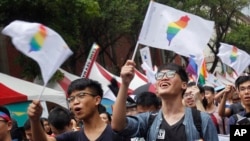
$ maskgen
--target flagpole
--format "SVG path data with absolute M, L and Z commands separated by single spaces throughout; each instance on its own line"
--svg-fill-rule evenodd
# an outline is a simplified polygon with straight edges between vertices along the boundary
M 147 21 L 149 13 L 150 13 L 150 9 L 152 5 L 152 4 L 154 1 L 155 0 L 151 0 L 148 7 L 147 13 L 146 13 L 144 21 Z M 133 55 L 131 60 L 134 60 L 139 44 L 137 40 L 137 42 Z M 144 24 L 144 23 L 143 22 L 143 24 Z M 139 36 L 140 36 L 140 35 L 139 34 Z
M 38 100 L 40 100 L 43 93 L 44 93 L 46 86 L 46 82 L 43 86 L 43 88 L 38 98 Z
M 136 53 L 139 45 L 138 41 L 135 48 L 135 49 L 133 53 L 132 59 L 130 60 L 134 60 Z
M 202 65 L 204 61 L 204 58 L 203 58 L 198 70 L 198 73 L 196 81 L 196 85 L 198 85 L 198 83 L 201 72 Z
M 196 80 L 196 85 L 198 85 L 199 77 L 200 77 L 200 73 L 199 72 Z

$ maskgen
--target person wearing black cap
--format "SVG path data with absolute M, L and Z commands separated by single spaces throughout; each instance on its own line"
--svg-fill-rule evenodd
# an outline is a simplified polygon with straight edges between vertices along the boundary
M 126 115 L 128 116 L 132 116 L 137 114 L 136 102 L 133 100 L 134 99 L 129 96 L 127 96 L 126 107 Z
M 0 106 L 0 141 L 12 141 L 11 134 L 11 132 L 10 132 L 12 128 L 12 121 L 11 119 L 9 110 L 5 107 L 4 106 Z

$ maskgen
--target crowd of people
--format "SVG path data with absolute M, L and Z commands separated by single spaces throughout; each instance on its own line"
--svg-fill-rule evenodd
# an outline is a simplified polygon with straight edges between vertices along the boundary
M 129 86 L 134 76 L 135 64 L 132 60 L 128 60 L 122 68 L 120 74 L 122 82 L 117 91 L 116 101 L 112 107 L 112 114 L 107 112 L 105 108 L 101 103 L 103 92 L 100 82 L 94 80 L 83 78 L 72 81 L 67 90 L 69 109 L 66 109 L 59 106 L 51 109 L 47 118 L 41 117 L 43 109 L 39 100 L 33 100 L 27 109 L 28 119 L 23 126 L 22 131 L 17 127 L 15 119 L 12 119 L 9 111 L 3 104 L 0 108 L 0 141 L 21 141 L 25 140 L 32 141 L 124 141 L 184 141 L 182 140 L 191 141 L 199 140 L 212 141 L 219 141 L 219 135 L 229 135 L 230 131 L 230 125 L 246 125 L 250 124 L 250 75 L 239 76 L 235 82 L 235 86 L 229 84 L 222 89 L 216 91 L 214 87 L 206 85 L 202 86 L 193 82 L 189 82 L 187 73 L 184 68 L 174 63 L 170 63 L 160 66 L 155 76 L 156 80 L 155 86 L 156 92 L 154 93 L 146 91 L 138 94 L 132 98 L 128 95 Z

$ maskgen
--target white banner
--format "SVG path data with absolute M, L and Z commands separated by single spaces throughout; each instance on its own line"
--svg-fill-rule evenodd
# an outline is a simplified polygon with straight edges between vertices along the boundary
M 184 12 L 162 4 L 156 3 L 158 2 L 151 1 L 140 33 L 138 43 L 150 46 L 157 48 L 168 50 L 176 52 L 178 54 L 189 57 L 191 55 L 197 56 L 203 54 L 203 50 L 207 45 L 213 32 L 214 28 L 214 22 L 212 21 L 206 20 L 202 18 L 195 15 Z
M 143 62 L 147 63 L 148 66 L 152 69 L 153 68 L 151 56 L 150 50 L 148 46 L 145 47 L 141 49 L 140 48 L 140 53 L 142 61 Z
M 218 52 L 217 56 L 220 57 L 221 61 L 227 65 L 234 69 L 238 76 L 242 74 L 245 69 L 250 65 L 250 55 L 244 51 L 239 49 L 235 46 L 224 43 L 220 43 L 221 45 L 219 49 L 219 54 Z
M 31 23 L 23 21 L 17 21 L 19 20 L 12 22 L 3 29 L 2 33 L 11 37 L 12 38 L 12 42 L 17 49 L 27 56 L 31 58 L 36 61 L 39 65 L 41 70 L 43 81 L 44 79 L 44 84 L 46 85 L 49 80 L 56 71 L 61 65 L 69 56 L 73 54 L 73 52 L 71 51 L 66 43 L 60 35 L 53 30 L 39 23 Z

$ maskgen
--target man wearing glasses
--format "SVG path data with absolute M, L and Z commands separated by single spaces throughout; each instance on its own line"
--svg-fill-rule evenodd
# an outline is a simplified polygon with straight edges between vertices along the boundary
M 208 105 L 207 104 L 207 99 L 205 97 L 205 91 L 203 87 L 204 86 L 202 86 L 198 84 L 197 86 L 195 82 L 190 82 L 187 84 L 187 88 L 183 96 L 183 104 L 188 107 L 193 108 L 195 108 L 201 111 L 205 112 L 205 110 L 204 106 Z
M 74 81 L 69 85 L 67 93 L 68 95 L 68 100 L 70 108 L 74 114 L 77 119 L 82 120 L 83 124 L 83 128 L 78 131 L 75 131 L 63 133 L 55 137 L 50 137 L 46 136 L 44 131 L 43 131 L 42 127 L 38 122 L 42 113 L 42 108 L 39 101 L 35 100 L 31 103 L 28 109 L 28 114 L 31 122 L 31 126 L 33 137 L 35 141 L 112 141 L 113 134 L 111 127 L 103 121 L 99 115 L 98 108 L 101 102 L 103 95 L 103 91 L 101 87 L 101 84 L 96 81 L 90 79 L 82 78 Z
M 12 122 L 9 111 L 8 109 L 2 106 L 0 106 L 0 141 L 12 141 L 11 134 Z
M 185 71 L 182 67 L 172 63 L 159 67 L 158 72 L 156 75 L 156 95 L 160 98 L 162 102 L 162 106 L 159 112 L 154 119 L 150 126 L 149 120 L 151 115 L 149 112 L 136 115 L 132 117 L 125 117 L 126 110 L 125 106 L 126 102 L 126 98 L 129 85 L 132 80 L 134 76 L 134 71 L 135 63 L 129 59 L 122 68 L 120 75 L 122 79 L 122 82 L 117 98 L 113 107 L 113 113 L 112 126 L 113 130 L 117 131 L 119 135 L 123 136 L 132 137 L 143 137 L 149 141 L 162 141 L 166 140 L 171 141 L 193 141 L 201 139 L 199 133 L 194 125 L 191 109 L 186 107 L 182 104 L 182 98 L 187 86 L 188 81 L 188 77 Z M 218 136 L 214 125 L 211 119 L 207 113 L 201 112 L 202 126 L 203 139 L 207 141 L 218 141 Z
M 240 112 L 236 113 L 231 116 L 230 115 L 229 121 L 229 125 L 250 125 L 250 77 L 249 75 L 247 76 L 240 76 L 236 79 L 235 84 L 236 89 L 238 93 L 242 103 L 243 106 L 244 104 L 244 110 Z

